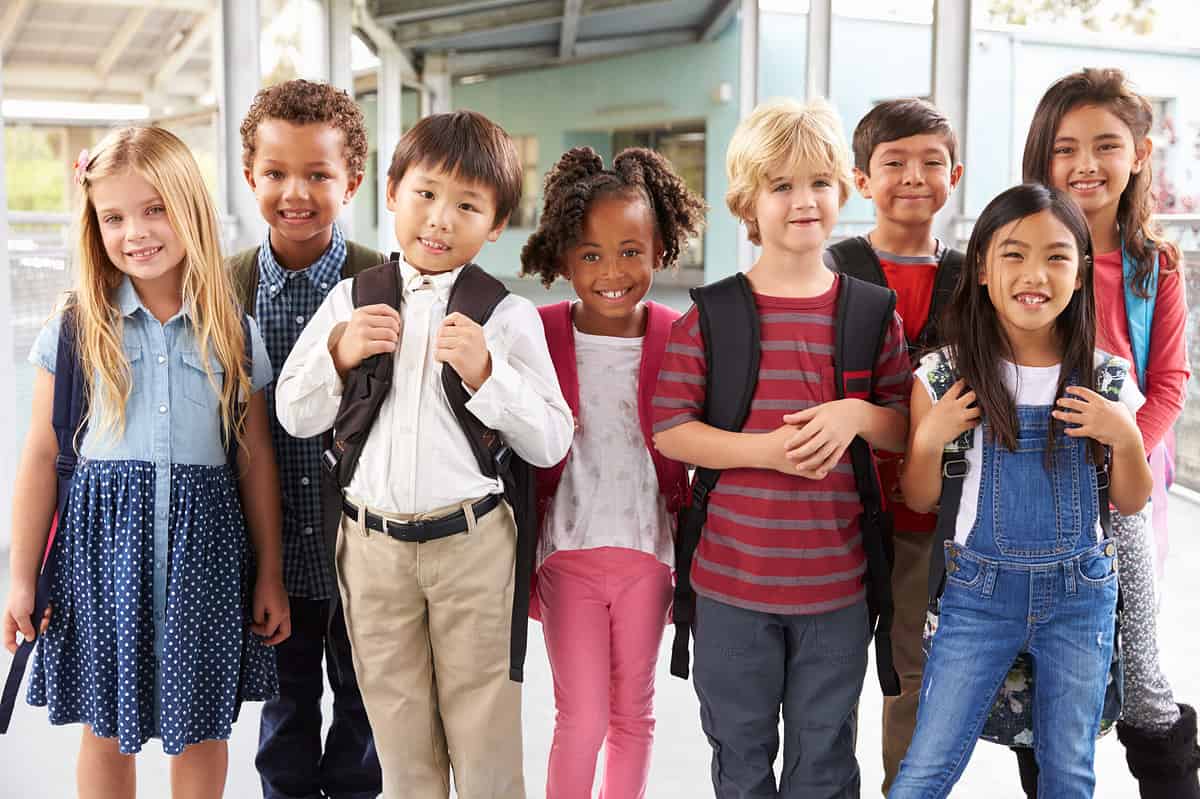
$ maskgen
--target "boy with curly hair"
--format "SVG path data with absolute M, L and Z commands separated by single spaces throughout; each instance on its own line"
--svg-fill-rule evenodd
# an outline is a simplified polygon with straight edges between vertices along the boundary
M 368 144 L 362 113 L 349 94 L 325 83 L 294 79 L 259 91 L 241 126 L 244 174 L 270 230 L 262 244 L 233 256 L 229 262 L 246 312 L 257 319 L 278 377 L 303 328 L 340 279 L 387 260 L 385 255 L 346 239 L 335 221 L 340 209 L 350 201 L 362 183 Z M 322 531 L 320 437 L 297 438 L 288 434 L 277 421 L 274 380 L 266 391 L 283 498 L 283 575 L 294 627 L 292 637 L 277 649 L 280 695 L 263 706 L 257 759 L 265 799 L 329 796 L 356 798 L 376 797 L 382 791 L 382 777 L 371 730 L 351 665 L 350 646 Z M 328 679 L 334 695 L 332 724 L 323 744 L 321 738 L 322 659 L 328 660 Z

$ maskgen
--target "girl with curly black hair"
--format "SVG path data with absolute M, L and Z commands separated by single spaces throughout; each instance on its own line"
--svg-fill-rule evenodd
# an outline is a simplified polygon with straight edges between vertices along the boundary
M 607 169 L 592 148 L 576 148 L 566 152 L 544 180 L 545 205 L 539 226 L 522 251 L 523 274 L 537 274 L 548 288 L 560 276 L 570 280 L 579 300 L 539 307 L 560 385 L 577 422 L 572 448 L 561 464 L 538 472 L 538 505 L 541 531 L 531 616 L 540 618 L 554 679 L 557 717 L 547 776 L 547 798 L 591 796 L 599 748 L 607 740 L 602 797 L 644 797 L 654 728 L 652 705 L 657 656 L 671 601 L 675 515 L 687 494 L 685 466 L 663 457 L 653 448 L 650 406 L 675 311 L 645 300 L 655 271 L 675 264 L 688 239 L 701 229 L 705 207 L 661 155 L 645 149 L 624 149 Z

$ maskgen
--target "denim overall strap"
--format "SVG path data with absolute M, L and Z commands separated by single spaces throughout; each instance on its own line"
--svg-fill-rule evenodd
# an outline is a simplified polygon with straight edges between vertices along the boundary
M 981 485 L 977 517 L 966 543 L 966 548 L 978 554 L 1011 561 L 1031 563 L 1048 562 L 1064 558 L 1095 545 L 1094 533 L 1099 516 L 1097 471 L 1088 459 L 1087 440 L 1070 438 L 1063 432 L 1056 433 L 1052 450 L 1048 453 L 1052 406 L 1017 406 L 1018 428 L 1015 450 L 1011 450 L 994 441 L 986 421 L 980 438 L 983 445 Z

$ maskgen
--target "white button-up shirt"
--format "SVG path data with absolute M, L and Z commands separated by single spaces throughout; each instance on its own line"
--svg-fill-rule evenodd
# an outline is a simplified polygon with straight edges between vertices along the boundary
M 401 260 L 403 330 L 399 349 L 394 353 L 393 383 L 365 444 L 347 493 L 377 510 L 395 513 L 419 513 L 503 491 L 499 480 L 484 477 L 440 384 L 442 364 L 434 360 L 437 334 L 444 317 L 450 290 L 462 268 L 428 277 Z M 570 445 L 574 425 L 548 353 L 540 317 L 531 302 L 511 293 L 498 304 L 483 329 L 491 360 L 491 375 L 467 403 L 467 408 L 486 425 L 498 431 L 509 446 L 530 465 L 548 468 L 563 459 Z M 334 326 L 349 320 L 353 311 L 352 278 L 335 285 L 304 329 L 278 377 L 275 389 L 278 422 L 294 437 L 311 437 L 332 428 L 344 389 L 327 345 Z

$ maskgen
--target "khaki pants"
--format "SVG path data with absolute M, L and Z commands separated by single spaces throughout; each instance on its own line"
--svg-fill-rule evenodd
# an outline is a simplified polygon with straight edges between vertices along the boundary
M 509 507 L 503 502 L 464 533 L 420 544 L 400 542 L 380 533 L 367 531 L 358 520 L 343 515 L 337 546 L 338 579 L 356 673 L 382 766 L 384 799 L 448 799 L 450 768 L 460 799 L 523 799 L 520 685 L 508 679 L 516 531 Z M 421 516 L 430 519 L 459 509 L 454 506 Z
M 885 776 L 882 791 L 886 795 L 899 770 L 900 764 L 910 744 L 915 727 L 924 666 L 922 639 L 928 600 L 928 582 L 931 549 L 935 534 L 897 532 L 894 536 L 895 559 L 892 575 L 894 614 L 891 637 L 894 665 L 900 679 L 901 691 L 899 697 L 884 696 L 882 722 L 882 752 Z

